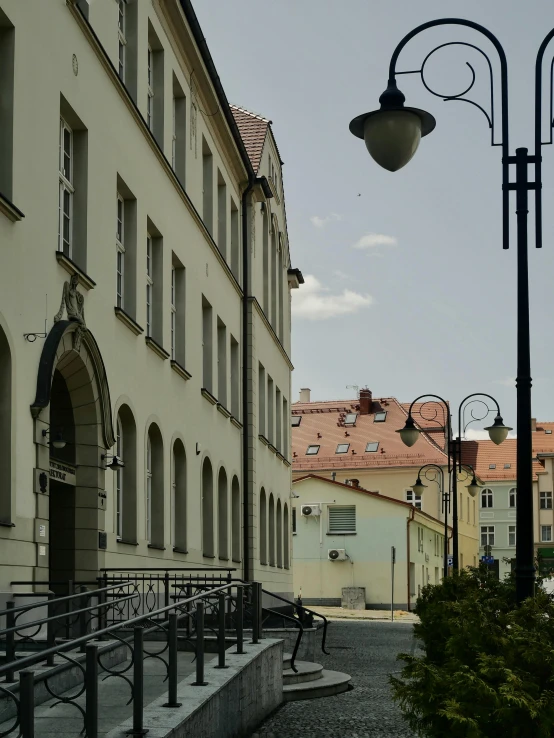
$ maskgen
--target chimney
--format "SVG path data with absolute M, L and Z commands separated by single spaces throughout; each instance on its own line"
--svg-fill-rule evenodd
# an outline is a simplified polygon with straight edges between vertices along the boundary
M 362 388 L 359 392 L 360 415 L 366 415 L 371 413 L 372 407 L 372 392 L 367 388 Z
M 537 423 L 536 418 L 532 418 L 531 421 L 531 430 L 532 432 L 536 432 L 537 428 Z
M 359 480 L 357 479 L 351 479 L 350 482 L 352 487 L 357 488 L 359 488 Z
M 310 392 L 311 392 L 310 388 L 302 388 L 300 389 L 299 398 L 299 402 L 302 403 L 310 403 Z

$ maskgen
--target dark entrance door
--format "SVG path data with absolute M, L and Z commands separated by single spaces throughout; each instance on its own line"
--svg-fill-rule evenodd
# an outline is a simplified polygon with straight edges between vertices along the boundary
M 63 594 L 67 591 L 67 582 L 75 580 L 75 487 L 50 479 L 50 533 L 49 562 L 51 586 L 53 591 Z

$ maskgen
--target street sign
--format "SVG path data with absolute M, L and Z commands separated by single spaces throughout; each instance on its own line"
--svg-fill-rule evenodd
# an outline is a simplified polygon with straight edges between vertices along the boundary
M 453 556 L 448 556 L 447 559 L 447 565 L 448 567 L 452 567 L 453 565 Z
M 481 559 L 482 563 L 489 564 L 493 564 L 495 559 L 494 558 L 493 556 L 482 556 Z

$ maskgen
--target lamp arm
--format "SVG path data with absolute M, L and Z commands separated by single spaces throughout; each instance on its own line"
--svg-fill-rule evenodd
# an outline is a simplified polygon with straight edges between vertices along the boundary
M 553 93 L 554 71 L 554 58 L 552 59 L 550 67 L 549 93 L 550 97 L 549 120 L 549 135 L 547 141 L 542 142 L 542 69 L 545 50 L 554 36 L 554 28 L 546 36 L 538 50 L 535 69 L 535 182 L 542 183 L 542 168 L 541 149 L 542 145 L 548 145 L 553 143 L 552 130 L 554 124 Z M 535 191 L 535 213 L 536 247 L 542 248 L 542 189 L 538 186 Z
M 430 28 L 445 25 L 454 25 L 466 27 L 477 31 L 486 37 L 494 46 L 498 54 L 500 62 L 501 100 L 501 144 L 494 144 L 494 97 L 492 87 L 493 81 L 492 68 L 489 60 L 482 50 L 475 46 L 488 60 L 491 79 L 491 115 L 490 118 L 482 107 L 462 97 L 473 85 L 475 78 L 475 73 L 470 64 L 473 80 L 468 89 L 458 95 L 450 96 L 441 96 L 445 100 L 462 100 L 478 106 L 488 118 L 493 137 L 492 145 L 501 145 L 502 149 L 503 219 L 503 249 L 509 249 L 509 133 L 508 110 L 508 76 L 506 55 L 502 46 L 494 34 L 485 27 L 475 22 L 469 20 L 456 18 L 444 18 L 426 22 L 418 26 L 407 34 L 397 45 L 391 57 L 389 68 L 388 86 L 396 86 L 396 75 L 403 72 L 397 72 L 396 67 L 399 55 L 410 40 L 420 33 Z M 431 91 L 423 79 L 423 67 L 417 71 L 421 73 L 424 86 Z M 540 199 L 540 191 L 535 195 Z M 463 43 L 462 45 L 471 46 L 471 44 Z

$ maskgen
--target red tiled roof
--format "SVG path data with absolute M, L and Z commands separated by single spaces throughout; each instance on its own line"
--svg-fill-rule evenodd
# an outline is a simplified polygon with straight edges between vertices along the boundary
M 490 441 L 462 441 L 462 461 L 472 466 L 481 481 L 492 481 L 515 480 L 517 473 L 517 466 L 516 439 L 506 439 L 501 445 L 497 445 Z M 537 480 L 537 474 L 546 471 L 540 461 L 533 460 L 533 479 Z M 537 439 L 533 432 L 533 442 L 534 446 Z M 533 447 L 533 456 L 537 450 Z M 554 441 L 551 449 L 554 451 Z M 489 468 L 494 464 L 494 469 Z M 504 468 L 509 464 L 509 468 Z
M 271 121 L 236 105 L 230 105 L 231 110 L 243 141 L 254 170 L 257 175 L 260 164 L 261 157 L 268 129 Z
M 424 432 L 412 448 L 405 447 L 396 431 L 404 426 L 408 414 L 395 398 L 373 398 L 371 414 L 359 415 L 359 401 L 351 400 L 298 403 L 292 404 L 292 416 L 303 416 L 299 427 L 292 427 L 293 471 L 328 469 L 350 469 L 396 467 L 418 467 L 426 463 L 435 463 L 443 465 L 448 462 L 446 456 L 439 446 Z M 343 414 L 358 412 L 355 426 L 343 426 Z M 387 411 L 386 422 L 374 422 L 375 412 Z M 368 442 L 379 442 L 378 452 L 365 452 Z M 308 445 L 320 445 L 318 455 L 306 455 Z M 336 454 L 337 445 L 349 443 L 347 454 Z

